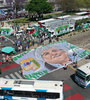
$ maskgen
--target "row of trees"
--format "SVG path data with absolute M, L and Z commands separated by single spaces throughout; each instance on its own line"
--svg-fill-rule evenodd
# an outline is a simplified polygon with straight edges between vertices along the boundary
M 48 13 L 52 12 L 54 7 L 52 6 L 51 6 L 50 2 L 47 1 L 49 0 L 11 0 L 9 1 L 13 2 L 13 7 L 16 11 L 16 15 L 17 13 L 17 11 L 20 10 L 21 6 L 22 8 L 22 2 L 27 1 L 25 8 L 32 16 L 33 13 L 33 16 L 39 16 L 39 17 L 46 13 Z M 55 3 L 56 4 L 60 5 L 62 11 L 63 10 L 65 12 L 72 11 L 76 11 L 80 9 L 78 8 L 90 8 L 90 0 L 56 0 Z
M 58 0 L 57 2 L 61 5 L 61 9 L 66 12 L 71 11 L 76 11 L 80 9 L 78 8 L 90 8 L 90 0 Z
M 53 8 L 48 1 L 49 0 L 29 0 L 26 5 L 26 10 L 30 13 L 37 13 L 39 16 L 40 14 L 52 12 Z M 66 12 L 71 11 L 76 11 L 80 9 L 78 8 L 90 8 L 90 0 L 56 0 L 56 3 L 60 4 L 61 9 Z

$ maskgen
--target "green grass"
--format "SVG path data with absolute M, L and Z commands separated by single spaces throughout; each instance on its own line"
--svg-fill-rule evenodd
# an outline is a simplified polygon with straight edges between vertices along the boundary
M 20 19 L 16 19 L 12 21 L 8 21 L 8 23 L 30 23 L 30 20 L 27 18 L 18 18 Z

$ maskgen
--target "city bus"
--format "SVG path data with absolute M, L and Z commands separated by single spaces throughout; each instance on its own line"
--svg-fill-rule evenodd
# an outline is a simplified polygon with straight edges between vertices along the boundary
M 64 100 L 63 97 L 64 99 L 63 94 L 63 82 L 61 81 L 55 81 L 39 80 L 34 80 L 18 79 L 8 79 L 0 78 L 0 100 Z
M 90 63 L 86 63 L 88 64 L 83 65 L 77 69 L 75 75 L 75 79 L 76 83 L 77 83 L 84 88 L 86 88 L 90 86 Z

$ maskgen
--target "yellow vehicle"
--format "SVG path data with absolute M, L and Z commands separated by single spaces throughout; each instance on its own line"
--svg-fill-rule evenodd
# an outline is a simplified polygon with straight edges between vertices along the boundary
M 20 60 L 20 64 L 24 70 L 29 71 L 30 70 L 34 70 L 32 71 L 39 69 L 40 68 L 40 64 L 35 60 L 32 58 L 27 58 L 29 59 L 25 59 L 21 61 Z

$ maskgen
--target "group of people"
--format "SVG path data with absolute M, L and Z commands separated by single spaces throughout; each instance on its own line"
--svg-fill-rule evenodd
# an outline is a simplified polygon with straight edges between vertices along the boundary
M 9 64 L 12 60 L 12 56 L 11 56 L 7 54 L 3 54 L 2 52 L 2 63 L 9 62 Z
M 28 50 L 31 46 L 34 46 L 35 42 L 38 46 L 39 45 L 43 44 L 46 39 L 46 35 L 48 40 L 49 39 L 49 43 L 51 42 L 51 38 L 49 38 L 48 39 L 48 34 L 45 30 L 45 32 L 41 30 L 38 30 L 38 36 L 34 35 L 34 33 L 32 34 L 27 32 L 29 31 L 22 29 L 23 31 L 19 37 L 18 39 L 16 35 L 15 47 L 17 50 L 16 51 Z

